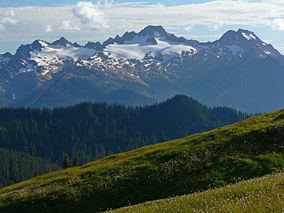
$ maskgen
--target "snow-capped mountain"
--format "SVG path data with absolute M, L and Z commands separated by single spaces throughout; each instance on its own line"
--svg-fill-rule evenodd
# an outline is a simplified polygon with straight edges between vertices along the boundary
M 268 111 L 284 106 L 284 94 L 281 94 L 284 88 L 284 57 L 271 45 L 264 42 L 252 32 L 246 30 L 228 31 L 217 41 L 204 43 L 176 36 L 167 32 L 160 26 L 149 26 L 138 32 L 127 32 L 123 35 L 110 38 L 103 43 L 90 41 L 84 46 L 69 41 L 63 37 L 51 43 L 41 40 L 37 40 L 30 44 L 20 46 L 15 55 L 7 53 L 0 56 L 0 97 L 1 105 L 24 106 L 61 106 L 73 104 L 83 101 L 98 101 L 117 102 L 132 105 L 153 103 L 166 98 L 175 94 L 184 93 L 194 97 L 210 105 L 224 105 L 250 112 Z
M 224 34 L 220 39 L 220 40 L 214 42 L 213 45 L 216 49 L 217 47 L 217 52 L 218 56 L 222 56 L 222 55 L 227 53 L 230 52 L 234 55 L 238 55 L 240 57 L 245 57 L 250 56 L 259 58 L 276 57 L 282 57 L 279 52 L 275 49 L 274 50 L 273 46 L 264 42 L 253 33 L 253 32 L 245 30 L 239 29 L 237 32 L 233 31 L 229 31 Z

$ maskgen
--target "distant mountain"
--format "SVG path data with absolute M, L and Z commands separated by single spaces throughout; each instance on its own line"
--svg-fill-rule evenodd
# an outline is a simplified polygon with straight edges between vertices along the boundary
M 220 128 L 214 130 L 167 142 L 144 147 L 129 152 L 113 155 L 82 166 L 59 171 L 38 177 L 22 183 L 0 189 L 0 211 L 5 213 L 22 212 L 84 212 L 88 213 L 95 212 L 102 212 L 121 207 L 130 207 L 127 209 L 123 209 L 119 212 L 192 212 L 196 211 L 215 212 L 226 212 L 230 211 L 239 212 L 281 212 L 283 207 L 283 174 L 276 174 L 272 179 L 264 178 L 248 182 L 242 187 L 238 187 L 242 183 L 227 187 L 221 191 L 215 188 L 244 180 L 284 171 L 284 110 L 253 117 L 239 123 Z M 148 202 L 145 208 L 133 209 L 130 205 L 158 199 L 154 204 Z M 189 199 L 175 196 L 194 193 Z M 200 195 L 195 192 L 211 189 Z M 172 197 L 173 201 L 160 199 Z M 181 100 L 186 104 L 190 100 Z
M 7 54 L 0 55 L 0 106 L 7 106 L 55 107 L 76 104 L 82 101 L 100 101 L 113 102 L 131 105 L 142 105 L 151 104 L 168 98 L 176 94 L 185 94 L 195 98 L 211 106 L 224 105 L 248 112 L 260 112 L 271 111 L 284 106 L 283 82 L 284 76 L 284 57 L 271 45 L 263 41 L 254 33 L 248 30 L 228 31 L 218 40 L 206 43 L 179 37 L 167 32 L 162 26 L 148 26 L 139 32 L 127 32 L 121 36 L 107 39 L 104 43 L 90 41 L 84 46 L 69 41 L 63 37 L 51 43 L 41 40 L 37 40 L 30 44 L 20 46 L 15 55 Z
M 148 144 L 152 144 L 204 131 L 236 122 L 242 120 L 248 116 L 227 107 L 209 108 L 192 99 L 185 96 L 177 96 L 162 103 L 151 106 L 144 107 L 130 108 L 120 105 L 97 104 L 85 103 L 73 107 L 50 109 L 0 109 L 0 160 L 3 156 L 6 160 L 0 161 L 1 183 L 0 185 L 4 185 L 28 178 L 46 171 L 62 166 L 63 159 L 63 155 L 68 156 L 72 162 L 79 164 L 87 162 L 110 154 L 132 149 Z M 21 163 L 11 163 L 8 159 L 22 159 Z M 4 152 L 4 157 L 1 152 L 1 148 L 12 150 L 14 152 Z M 26 161 L 25 156 L 17 157 L 19 152 L 26 154 Z M 124 96 L 126 102 L 130 96 Z M 41 162 L 42 166 L 36 162 Z M 132 96 L 130 93 L 124 93 Z

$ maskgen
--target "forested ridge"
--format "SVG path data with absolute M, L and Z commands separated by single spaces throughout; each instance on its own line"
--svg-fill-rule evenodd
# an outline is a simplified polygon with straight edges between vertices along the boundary
M 140 107 L 127 107 L 120 105 L 101 103 L 84 103 L 74 106 L 62 108 L 49 109 L 9 108 L 0 109 L 0 148 L 5 148 L 6 152 L 0 152 L 2 157 L 12 159 L 20 153 L 26 153 L 28 164 L 25 164 L 25 157 L 21 156 L 23 164 L 19 164 L 9 167 L 6 166 L 6 161 L 0 161 L 1 181 L 1 185 L 5 185 L 60 167 L 70 166 L 80 164 L 103 157 L 110 154 L 132 149 L 146 145 L 160 142 L 208 130 L 236 122 L 241 120 L 247 117 L 247 115 L 230 108 L 223 107 L 209 108 L 195 100 L 185 96 L 180 95 L 161 103 L 150 106 Z M 20 179 L 16 172 L 11 172 L 16 166 L 30 175 L 23 175 Z M 31 163 L 33 158 L 42 160 L 42 165 L 36 164 Z

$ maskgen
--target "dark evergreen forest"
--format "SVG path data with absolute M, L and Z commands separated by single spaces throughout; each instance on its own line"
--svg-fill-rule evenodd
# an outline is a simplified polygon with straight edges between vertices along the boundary
M 74 106 L 52 109 L 6 108 L 0 109 L 0 184 L 1 186 L 20 181 L 57 168 L 78 165 L 115 153 L 133 149 L 142 146 L 161 142 L 212 129 L 236 122 L 246 118 L 248 115 L 226 107 L 219 107 L 209 108 L 195 100 L 186 96 L 178 95 L 164 102 L 150 106 L 138 107 L 127 107 L 120 105 L 101 103 L 84 103 Z

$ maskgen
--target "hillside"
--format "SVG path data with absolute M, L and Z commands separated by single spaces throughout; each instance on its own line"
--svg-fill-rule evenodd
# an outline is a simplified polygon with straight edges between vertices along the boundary
M 0 189 L 0 212 L 19 212 L 93 212 L 106 210 L 157 199 L 167 198 L 173 196 L 186 194 L 221 186 L 238 181 L 284 170 L 284 110 L 276 112 L 257 116 L 233 125 L 228 126 L 203 133 L 159 144 L 147 146 L 133 151 L 110 156 L 82 166 L 59 171 L 45 175 L 14 185 Z
M 284 173 L 273 175 L 268 175 L 264 177 L 241 182 L 236 184 L 229 185 L 224 187 L 203 192 L 161 200 L 151 202 L 147 202 L 142 204 L 123 208 L 111 211 L 113 213 L 125 213 L 129 212 L 134 213 L 158 213 L 162 212 L 166 213 L 187 212 L 185 213 L 202 212 L 214 212 L 219 213 L 224 212 L 279 212 L 283 211 L 284 201 Z
M 13 170 L 18 169 L 18 165 L 12 164 L 8 168 L 6 161 L 0 161 L 0 176 L 4 178 L 0 185 L 4 185 L 14 183 L 34 176 L 34 175 L 52 170 L 57 167 L 62 167 L 63 160 L 63 156 L 69 158 L 69 164 L 73 165 L 75 164 L 79 165 L 115 153 L 133 149 L 146 145 L 152 144 L 212 129 L 239 121 L 247 117 L 246 115 L 235 110 L 225 107 L 213 108 L 209 108 L 191 98 L 180 95 L 161 103 L 150 106 L 140 107 L 127 107 L 120 105 L 111 105 L 103 103 L 83 103 L 79 105 L 65 108 L 47 109 L 25 109 L 21 108 L 11 109 L 0 109 L 0 148 L 23 152 L 48 162 L 57 166 L 55 167 L 34 167 L 34 164 L 26 164 L 24 173 L 32 172 L 27 176 L 17 176 L 13 175 Z M 12 158 L 13 153 L 10 152 Z

